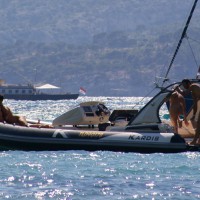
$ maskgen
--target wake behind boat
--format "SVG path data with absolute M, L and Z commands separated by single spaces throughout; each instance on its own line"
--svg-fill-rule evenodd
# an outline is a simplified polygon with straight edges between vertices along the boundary
M 5 80 L 0 80 L 0 94 L 3 94 L 5 99 L 24 100 L 30 100 L 34 101 L 39 100 L 58 100 L 73 99 L 77 99 L 79 95 L 79 93 L 73 93 L 75 94 L 69 93 L 57 93 L 43 92 L 44 90 L 46 91 L 53 90 L 57 90 L 60 88 L 58 87 L 53 85 L 47 84 L 37 87 L 31 84 L 24 85 L 18 84 L 20 85 L 14 84 L 7 84 L 3 81 Z

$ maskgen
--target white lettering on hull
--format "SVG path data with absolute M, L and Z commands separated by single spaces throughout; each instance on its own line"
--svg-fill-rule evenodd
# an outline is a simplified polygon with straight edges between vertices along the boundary
M 159 141 L 159 136 L 142 136 L 130 135 L 129 138 L 130 140 L 139 141 Z
M 64 131 L 60 130 L 56 130 L 53 135 L 52 137 L 55 137 L 56 139 L 57 135 L 61 135 L 63 138 L 67 138 L 67 137 Z

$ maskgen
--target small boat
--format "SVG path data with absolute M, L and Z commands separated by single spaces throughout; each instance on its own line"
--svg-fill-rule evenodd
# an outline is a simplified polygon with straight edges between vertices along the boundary
M 14 84 L 7 84 L 3 81 L 5 80 L 0 80 L 0 94 L 4 95 L 5 100 L 6 99 L 23 100 L 30 100 L 34 101 L 39 100 L 58 100 L 73 99 L 77 99 L 79 95 L 79 93 L 73 93 L 75 94 L 69 93 L 53 93 L 41 92 L 41 90 L 49 90 L 56 89 L 60 88 L 53 85 L 47 84 L 46 84 L 39 87 L 35 87 L 35 86 L 31 84 L 24 85 L 18 84 L 20 85 Z
M 132 130 L 104 131 L 98 131 L 82 129 L 72 130 L 74 129 L 40 128 L 26 127 L 22 127 L 6 124 L 0 123 L 0 150 L 31 150 L 35 151 L 42 150 L 88 150 L 92 151 L 97 150 L 109 150 L 113 151 L 136 152 L 143 152 L 147 153 L 160 152 L 168 153 L 183 152 L 189 150 L 188 146 L 183 139 L 179 135 L 175 135 L 173 132 L 169 133 L 160 132 L 160 126 L 164 130 L 162 126 L 153 125 L 145 128 L 146 127 L 135 127 L 137 130 L 135 130 L 132 126 Z M 138 130 L 139 128 L 143 128 L 147 132 L 137 132 Z M 157 132 L 152 133 L 153 130 L 156 130 Z
M 102 103 L 92 102 L 90 106 L 90 102 L 80 104 L 80 106 L 65 113 L 53 120 L 54 128 L 47 128 L 25 127 L 3 123 L 0 123 L 0 149 L 3 150 L 66 150 L 105 150 L 129 152 L 133 152 L 150 153 L 157 152 L 172 153 L 190 151 L 198 151 L 200 147 L 188 145 L 182 136 L 174 133 L 173 128 L 168 123 L 162 122 L 158 114 L 161 104 L 165 103 L 165 99 L 172 91 L 168 88 L 161 91 L 153 98 L 139 111 L 132 118 L 126 126 L 115 126 L 109 121 L 100 121 L 96 120 L 96 116 L 106 115 L 106 119 L 111 116 L 109 110 Z M 70 113 L 75 111 L 78 113 L 77 116 L 74 114 L 74 123 L 71 123 Z M 98 105 L 105 110 L 100 112 Z M 69 120 L 64 120 L 65 117 L 69 117 Z M 88 121 L 88 117 L 90 117 L 90 121 Z M 33 122 L 29 121 L 29 123 L 35 123 Z
M 175 84 L 181 85 L 179 81 L 178 83 L 174 83 L 162 88 L 141 110 L 132 112 L 124 111 L 120 114 L 111 114 L 110 112 L 102 102 L 88 102 L 80 104 L 79 106 L 55 118 L 52 123 L 53 127 L 49 128 L 24 127 L 20 126 L 3 123 L 0 123 L 0 149 L 3 150 L 65 150 L 105 150 L 131 152 L 153 153 L 154 152 L 173 153 L 191 151 L 200 151 L 200 145 L 188 145 L 187 140 L 194 136 L 194 132 L 196 125 L 191 123 L 190 119 L 193 113 L 192 107 L 189 108 L 189 112 L 187 117 L 190 122 L 188 127 L 183 126 L 179 128 L 178 134 L 174 132 L 174 130 L 169 121 L 161 120 L 160 113 L 161 107 L 166 104 L 166 99 L 173 93 Z M 183 32 L 182 36 L 185 36 L 188 25 L 195 7 L 198 0 L 195 1 Z M 181 37 L 178 47 L 172 59 L 171 66 L 182 41 L 183 37 Z M 200 80 L 196 79 L 192 79 L 191 82 L 200 84 Z M 126 124 L 118 123 L 119 120 L 124 120 Z M 200 112 L 200 102 L 199 105 L 197 113 Z M 29 121 L 30 124 L 35 122 Z

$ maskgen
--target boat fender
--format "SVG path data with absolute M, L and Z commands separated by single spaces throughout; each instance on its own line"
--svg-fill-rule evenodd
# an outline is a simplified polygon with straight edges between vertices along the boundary
M 171 138 L 170 143 L 186 143 L 184 138 L 183 138 L 178 134 L 174 134 Z

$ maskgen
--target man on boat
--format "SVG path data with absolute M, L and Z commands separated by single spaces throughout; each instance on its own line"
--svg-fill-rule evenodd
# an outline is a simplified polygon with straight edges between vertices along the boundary
M 19 116 L 13 115 L 13 114 L 9 107 L 3 105 L 3 100 L 4 98 L 1 94 L 0 97 L 0 122 L 6 122 L 10 124 L 15 124 L 23 126 L 28 126 L 27 122 L 26 121 L 25 117 L 21 116 Z
M 184 95 L 188 93 L 189 92 L 191 92 L 194 103 L 193 101 L 193 118 L 192 116 L 191 120 L 194 120 L 197 113 L 198 106 L 198 102 L 200 99 L 200 85 L 197 83 L 190 83 L 192 82 L 188 79 L 184 79 L 183 81 L 182 79 L 182 83 L 183 87 L 188 91 L 182 91 L 179 87 L 176 89 Z M 193 144 L 197 144 L 197 140 L 198 140 L 198 144 L 200 144 L 200 113 L 198 113 L 198 115 L 196 119 L 197 123 L 196 122 L 197 126 L 195 130 L 195 135 L 193 139 L 190 144 L 195 145 Z
M 169 104 L 170 102 L 169 110 L 170 118 L 173 128 L 174 126 L 175 133 L 178 133 L 178 127 L 180 127 L 181 129 L 182 123 L 182 122 L 179 117 L 181 115 L 185 116 L 184 117 L 183 121 L 184 121 L 187 127 L 188 123 L 188 120 L 187 122 L 186 115 L 185 102 L 184 98 L 178 91 L 174 91 L 171 95 L 169 99 Z
M 30 127 L 43 128 L 53 128 L 53 126 L 48 124 L 41 124 L 38 120 L 38 123 L 28 125 L 28 124 L 25 117 L 24 116 L 20 116 L 14 115 L 13 114 L 9 107 L 3 105 L 3 100 L 4 98 L 1 94 L 0 96 L 0 122 L 5 122 L 9 124 L 14 124 L 22 126 Z

